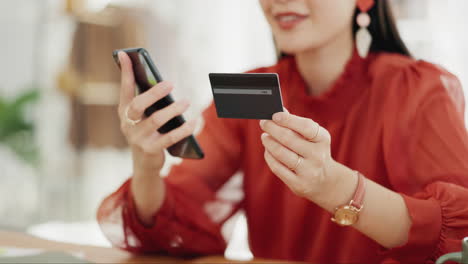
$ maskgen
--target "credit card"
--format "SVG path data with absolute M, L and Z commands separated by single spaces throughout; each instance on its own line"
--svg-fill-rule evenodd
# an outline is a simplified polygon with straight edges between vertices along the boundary
M 278 75 L 274 73 L 244 73 L 240 74 L 230 73 L 210 73 L 209 76 L 218 117 L 223 118 L 271 120 L 274 113 L 283 112 L 283 106 Z

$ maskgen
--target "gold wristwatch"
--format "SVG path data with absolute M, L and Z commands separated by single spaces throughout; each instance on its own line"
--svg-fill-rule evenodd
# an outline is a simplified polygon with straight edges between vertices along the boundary
M 358 176 L 358 182 L 356 190 L 352 199 L 348 204 L 337 207 L 335 210 L 334 216 L 330 219 L 334 222 L 341 226 L 350 226 L 356 223 L 359 218 L 359 214 L 363 207 L 363 203 L 365 191 L 365 178 L 361 173 L 357 172 Z

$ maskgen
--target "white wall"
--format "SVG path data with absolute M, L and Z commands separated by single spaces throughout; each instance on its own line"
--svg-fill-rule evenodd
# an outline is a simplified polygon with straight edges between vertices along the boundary
M 399 27 L 403 38 L 409 46 L 411 52 L 417 57 L 440 65 L 456 75 L 460 80 L 463 86 L 465 94 L 465 101 L 468 101 L 468 52 L 466 48 L 466 43 L 468 43 L 468 35 L 466 29 L 468 25 L 468 17 L 466 13 L 468 9 L 468 1 L 464 0 L 410 0 L 416 3 L 410 6 L 415 9 L 414 13 L 420 14 L 417 19 L 409 18 L 399 22 Z M 422 11 L 421 9 L 426 9 L 423 4 L 427 5 L 427 10 Z M 465 115 L 466 121 L 468 124 L 468 115 Z M 421 13 L 426 15 L 421 18 Z

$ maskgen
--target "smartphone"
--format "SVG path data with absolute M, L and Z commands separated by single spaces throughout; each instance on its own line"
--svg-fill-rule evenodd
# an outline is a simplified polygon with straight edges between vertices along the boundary
M 129 49 L 121 49 L 113 51 L 113 57 L 120 69 L 120 63 L 118 57 L 118 52 L 122 51 L 128 54 L 132 62 L 133 70 L 137 87 L 137 94 L 143 93 L 150 89 L 157 84 L 163 81 L 162 77 L 147 51 L 143 48 L 133 48 Z M 177 157 L 191 159 L 204 159 L 204 153 L 193 135 L 192 135 L 178 142 L 167 149 L 170 154 Z M 144 112 L 145 117 L 148 117 L 155 112 L 166 107 L 174 102 L 172 95 L 167 95 L 146 109 Z M 159 133 L 164 134 L 169 132 L 185 123 L 185 120 L 181 114 L 169 121 L 160 128 L 158 130 Z

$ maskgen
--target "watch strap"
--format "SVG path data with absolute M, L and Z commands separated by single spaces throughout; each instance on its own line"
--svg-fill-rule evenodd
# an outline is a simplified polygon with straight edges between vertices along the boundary
M 358 183 L 353 197 L 351 203 L 350 201 L 350 205 L 360 210 L 363 206 L 363 202 L 364 198 L 366 181 L 365 180 L 364 176 L 360 173 L 356 171 L 356 172 L 358 176 Z

